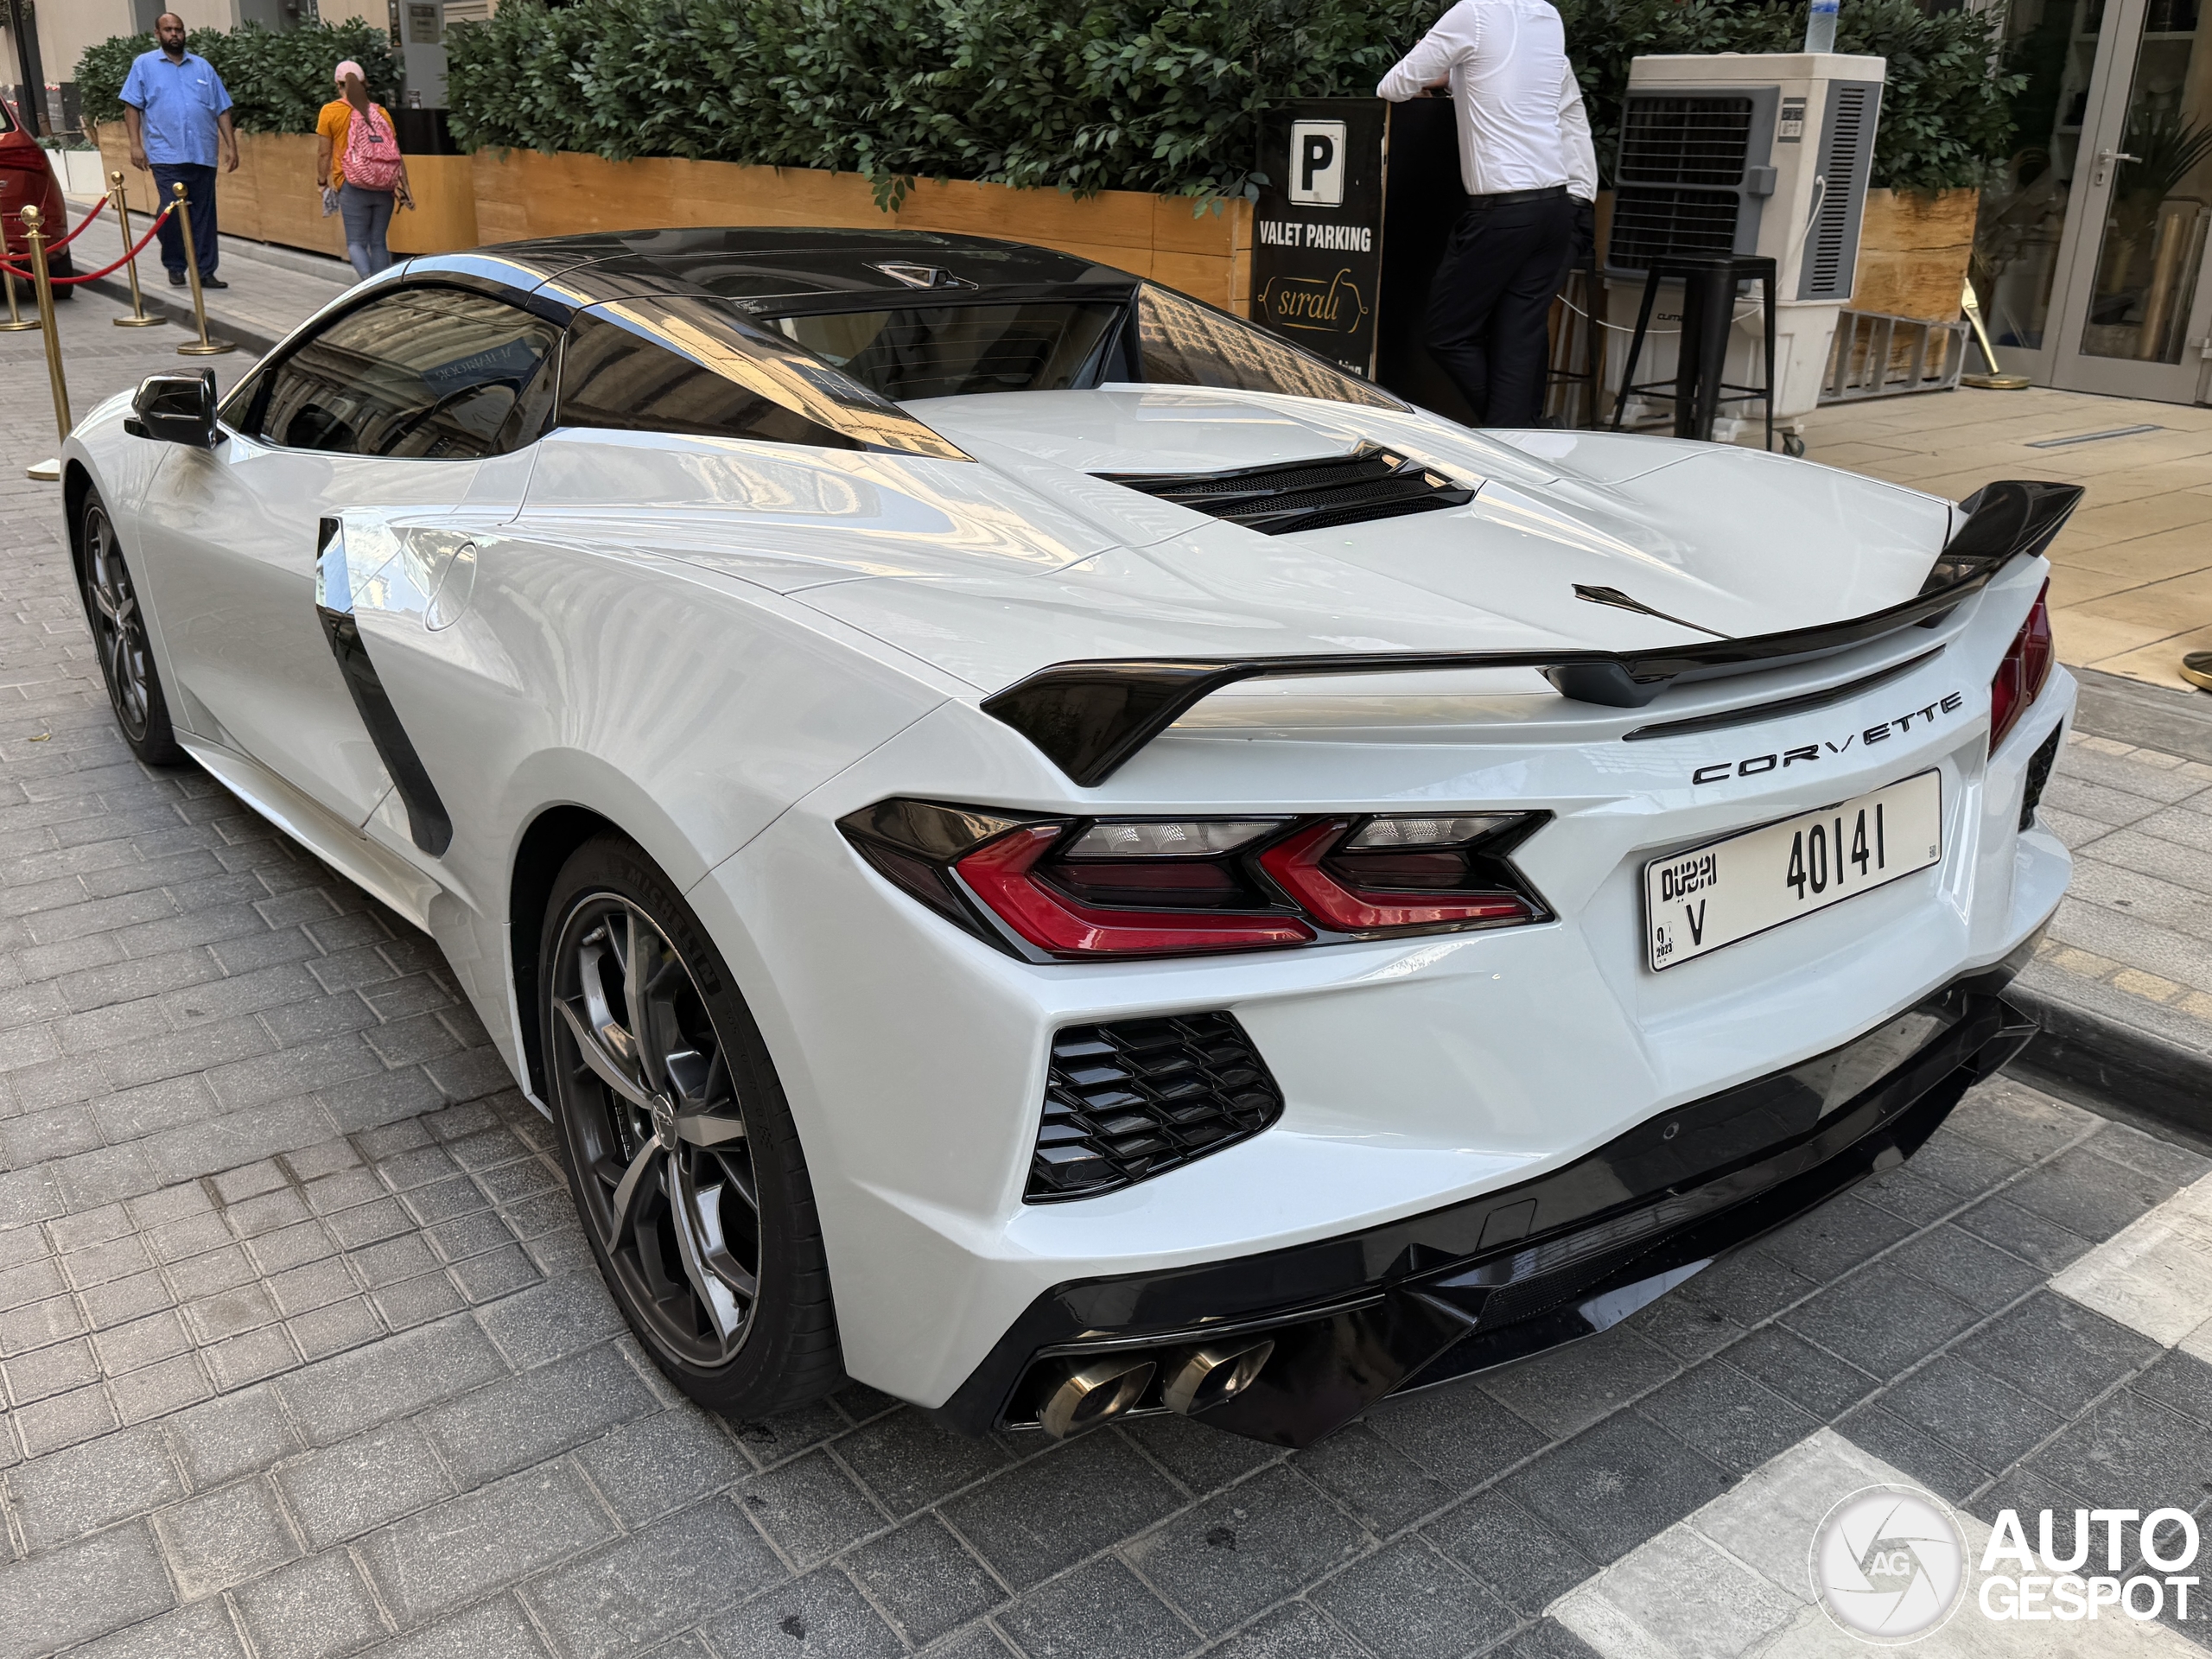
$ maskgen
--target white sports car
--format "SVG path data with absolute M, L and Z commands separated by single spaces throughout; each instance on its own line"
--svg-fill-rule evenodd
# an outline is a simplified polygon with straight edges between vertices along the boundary
M 1736 448 L 1575 431 L 1470 432 L 1167 289 L 1062 253 L 944 235 L 733 229 L 588 237 L 409 261 L 326 308 L 217 404 L 212 378 L 158 377 L 90 416 L 66 445 L 67 529 L 118 721 L 146 763 L 191 760 L 435 939 L 523 1087 L 558 1123 L 577 1205 L 608 1284 L 654 1359 L 698 1401 L 737 1414 L 789 1407 L 851 1375 L 973 1432 L 1166 1410 L 1290 1446 L 1323 1435 L 1372 1402 L 1607 1327 L 1735 1246 L 1908 1154 L 2031 1031 L 1999 995 L 2062 896 L 2069 860 L 2034 816 L 2074 696 L 2052 658 L 2042 553 L 2081 493 L 2069 485 L 1994 482 L 1963 504 Z

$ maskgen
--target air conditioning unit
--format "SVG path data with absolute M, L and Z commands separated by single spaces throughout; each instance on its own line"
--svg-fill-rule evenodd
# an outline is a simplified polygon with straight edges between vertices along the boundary
M 1766 255 L 1777 262 L 1777 353 L 1774 404 L 1777 427 L 1797 433 L 1818 401 L 1839 311 L 1851 297 L 1886 60 L 1822 54 L 1640 56 L 1631 62 L 1605 251 L 1608 320 L 1620 331 L 1632 330 L 1650 262 L 1656 256 Z M 1679 284 L 1662 287 L 1635 378 L 1638 385 L 1672 378 L 1681 309 Z M 1753 291 L 1739 302 L 1725 379 L 1738 385 L 1757 385 L 1764 377 L 1764 327 Z M 1608 350 L 1610 384 L 1618 391 L 1629 334 L 1616 332 Z M 1755 404 L 1723 406 L 1757 417 Z

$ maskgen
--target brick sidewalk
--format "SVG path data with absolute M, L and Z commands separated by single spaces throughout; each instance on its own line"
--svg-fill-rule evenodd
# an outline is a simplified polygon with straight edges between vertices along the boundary
M 1433 1656 L 1489 1651 L 1535 1659 L 1812 1650 L 1823 1630 L 1802 1575 L 1808 1503 L 1869 1478 L 1910 1478 L 1985 1521 L 2002 1504 L 2207 1508 L 2212 1441 L 2212 1296 L 2178 1270 L 2212 1205 L 2197 1154 L 2002 1080 L 1981 1088 L 1917 1158 L 1726 1263 L 1601 1338 L 1479 1379 L 1383 1404 L 1324 1444 L 1294 1455 L 1168 1418 L 1128 1423 L 1054 1447 L 1034 1435 L 964 1441 L 863 1387 L 773 1422 L 726 1424 L 683 1404 L 642 1360 L 589 1268 L 542 1122 L 506 1083 L 425 940 L 270 833 L 199 773 L 140 769 L 116 740 L 71 588 L 51 487 L 23 482 L 20 466 L 51 442 L 41 404 L 18 397 L 0 413 L 0 1376 L 1 1659 L 51 1653 L 324 1659 L 359 1652 L 592 1659 L 827 1655 Z M 181 359 L 80 302 L 64 326 L 79 407 Z M 2077 816 L 2105 765 L 2190 784 L 2132 821 L 2198 810 L 2194 773 L 2077 744 L 2052 799 Z M 2081 1626 L 2073 1651 L 2196 1652 L 2190 1627 Z M 7 385 L 39 385 L 36 336 L 0 337 Z M 2016 1651 L 2017 1626 L 1976 1632 L 1975 1652 Z

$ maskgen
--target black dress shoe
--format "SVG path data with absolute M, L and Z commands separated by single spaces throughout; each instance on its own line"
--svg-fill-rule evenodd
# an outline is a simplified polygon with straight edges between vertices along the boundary
M 185 273 L 180 270 L 172 270 L 168 273 L 168 285 L 181 287 L 187 285 L 187 277 Z
M 201 277 L 200 287 L 204 289 L 226 289 L 230 284 L 218 277 L 209 276 Z

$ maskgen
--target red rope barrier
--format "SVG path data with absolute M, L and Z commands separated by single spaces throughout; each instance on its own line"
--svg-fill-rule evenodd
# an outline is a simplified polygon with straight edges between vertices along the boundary
M 174 211 L 175 205 L 173 201 L 155 216 L 144 236 L 117 261 L 98 271 L 67 277 L 48 276 L 49 283 L 54 286 L 76 285 L 102 278 L 120 269 L 145 248 L 154 238 L 162 222 Z M 0 270 L 21 281 L 35 281 L 31 272 L 16 268 L 0 259 Z
M 48 251 L 50 255 L 76 239 L 105 208 L 110 204 L 104 197 L 78 226 L 75 229 L 58 240 L 49 244 Z

